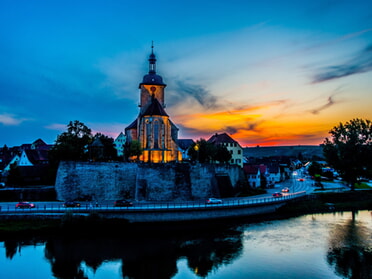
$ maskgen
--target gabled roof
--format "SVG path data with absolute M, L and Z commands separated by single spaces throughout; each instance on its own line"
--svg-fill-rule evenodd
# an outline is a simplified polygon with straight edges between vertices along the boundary
M 194 145 L 194 141 L 191 139 L 178 139 L 178 144 L 179 148 L 183 150 L 187 150 L 193 143 Z
M 258 166 L 256 165 L 244 165 L 243 168 L 244 173 L 247 174 L 258 174 Z
M 151 103 L 143 114 L 143 116 L 150 116 L 148 115 L 155 116 L 168 116 L 162 106 L 159 102 L 155 97 L 152 97 Z
M 259 171 L 261 173 L 259 174 L 264 174 L 266 172 L 267 168 L 266 166 L 261 164 L 262 165 L 244 165 L 243 168 L 244 173 L 249 174 L 258 174 Z
M 219 134 L 216 133 L 216 134 L 211 137 L 207 142 L 212 143 L 218 145 L 216 144 L 227 143 L 237 143 L 237 141 L 236 141 L 229 136 L 229 135 L 225 133 Z
M 33 165 L 34 164 L 39 164 L 42 162 L 48 162 L 48 151 L 44 150 L 25 150 L 27 157 Z

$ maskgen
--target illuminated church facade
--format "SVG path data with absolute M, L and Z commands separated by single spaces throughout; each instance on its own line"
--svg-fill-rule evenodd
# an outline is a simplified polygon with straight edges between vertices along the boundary
M 132 122 L 129 126 L 125 128 L 125 134 L 128 145 L 134 140 L 138 141 L 143 151 L 138 160 L 145 162 L 160 163 L 175 162 L 183 160 L 177 144 L 178 138 L 178 129 L 175 124 L 171 121 L 168 115 L 165 111 L 165 106 L 164 93 L 166 85 L 161 76 L 156 74 L 156 59 L 152 45 L 152 50 L 148 60 L 149 62 L 149 72 L 144 76 L 142 81 L 139 85 L 140 93 L 139 114 L 136 120 Z

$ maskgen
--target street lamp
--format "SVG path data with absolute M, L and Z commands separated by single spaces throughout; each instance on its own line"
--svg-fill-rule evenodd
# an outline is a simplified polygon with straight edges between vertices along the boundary
M 199 162 L 199 146 L 197 143 L 194 147 L 194 149 L 197 153 L 197 162 Z

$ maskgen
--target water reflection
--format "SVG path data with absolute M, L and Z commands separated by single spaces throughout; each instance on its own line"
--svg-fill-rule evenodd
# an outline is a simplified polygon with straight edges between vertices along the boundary
M 221 264 L 228 264 L 241 255 L 242 247 L 242 233 L 237 230 L 222 230 L 198 233 L 194 232 L 192 237 L 183 234 L 158 236 L 143 235 L 129 238 L 98 238 L 90 237 L 81 239 L 59 237 L 47 240 L 45 244 L 45 257 L 51 266 L 52 273 L 55 278 L 66 279 L 74 278 L 79 279 L 88 278 L 82 267 L 84 265 L 89 267 L 95 272 L 104 262 L 117 261 L 121 262 L 121 273 L 123 278 L 171 278 L 177 274 L 177 260 L 186 259 L 191 270 L 200 277 L 205 277 L 213 270 L 217 270 Z M 8 240 L 4 242 L 7 257 L 11 259 L 26 243 L 24 241 Z M 28 241 L 29 246 L 33 241 Z
M 3 264 L 0 253 L 0 279 L 12 271 L 13 279 L 23 274 L 16 269 L 26 268 L 29 263 L 43 270 L 46 275 L 30 274 L 29 279 L 57 278 L 61 279 L 110 278 L 216 278 L 266 278 L 285 279 L 310 278 L 314 279 L 333 278 L 372 278 L 372 219 L 369 211 L 357 213 L 316 214 L 284 220 L 263 222 L 255 224 L 238 224 L 202 229 L 198 227 L 193 229 L 173 231 L 169 230 L 155 231 L 151 228 L 144 228 L 134 233 L 103 237 L 86 236 L 82 237 L 56 237 L 45 239 L 9 239 L 4 242 L 3 252 L 6 259 Z M 36 249 L 30 249 L 33 245 Z
M 372 278 L 372 237 L 370 229 L 366 225 L 365 223 L 356 220 L 356 212 L 352 212 L 350 219 L 341 224 L 336 224 L 334 228 L 330 230 L 329 245 L 327 256 L 327 261 L 334 269 L 335 273 L 343 278 Z

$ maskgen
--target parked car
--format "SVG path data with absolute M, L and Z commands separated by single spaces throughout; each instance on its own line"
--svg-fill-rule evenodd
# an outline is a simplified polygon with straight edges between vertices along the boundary
M 63 206 L 66 207 L 80 207 L 81 205 L 79 202 L 75 201 L 66 201 L 64 204 L 63 202 Z
M 220 199 L 214 198 L 210 198 L 206 200 L 206 204 L 221 204 L 222 202 L 222 200 Z
M 281 191 L 286 193 L 289 192 L 289 188 L 288 187 L 284 187 Z
M 283 194 L 279 192 L 276 192 L 271 195 L 274 197 L 282 197 L 283 195 Z
M 35 208 L 35 204 L 34 203 L 26 202 L 18 202 L 15 207 L 17 209 L 31 208 Z
M 133 206 L 133 203 L 131 201 L 125 200 L 117 200 L 114 202 L 114 206 L 117 207 L 126 207 Z

